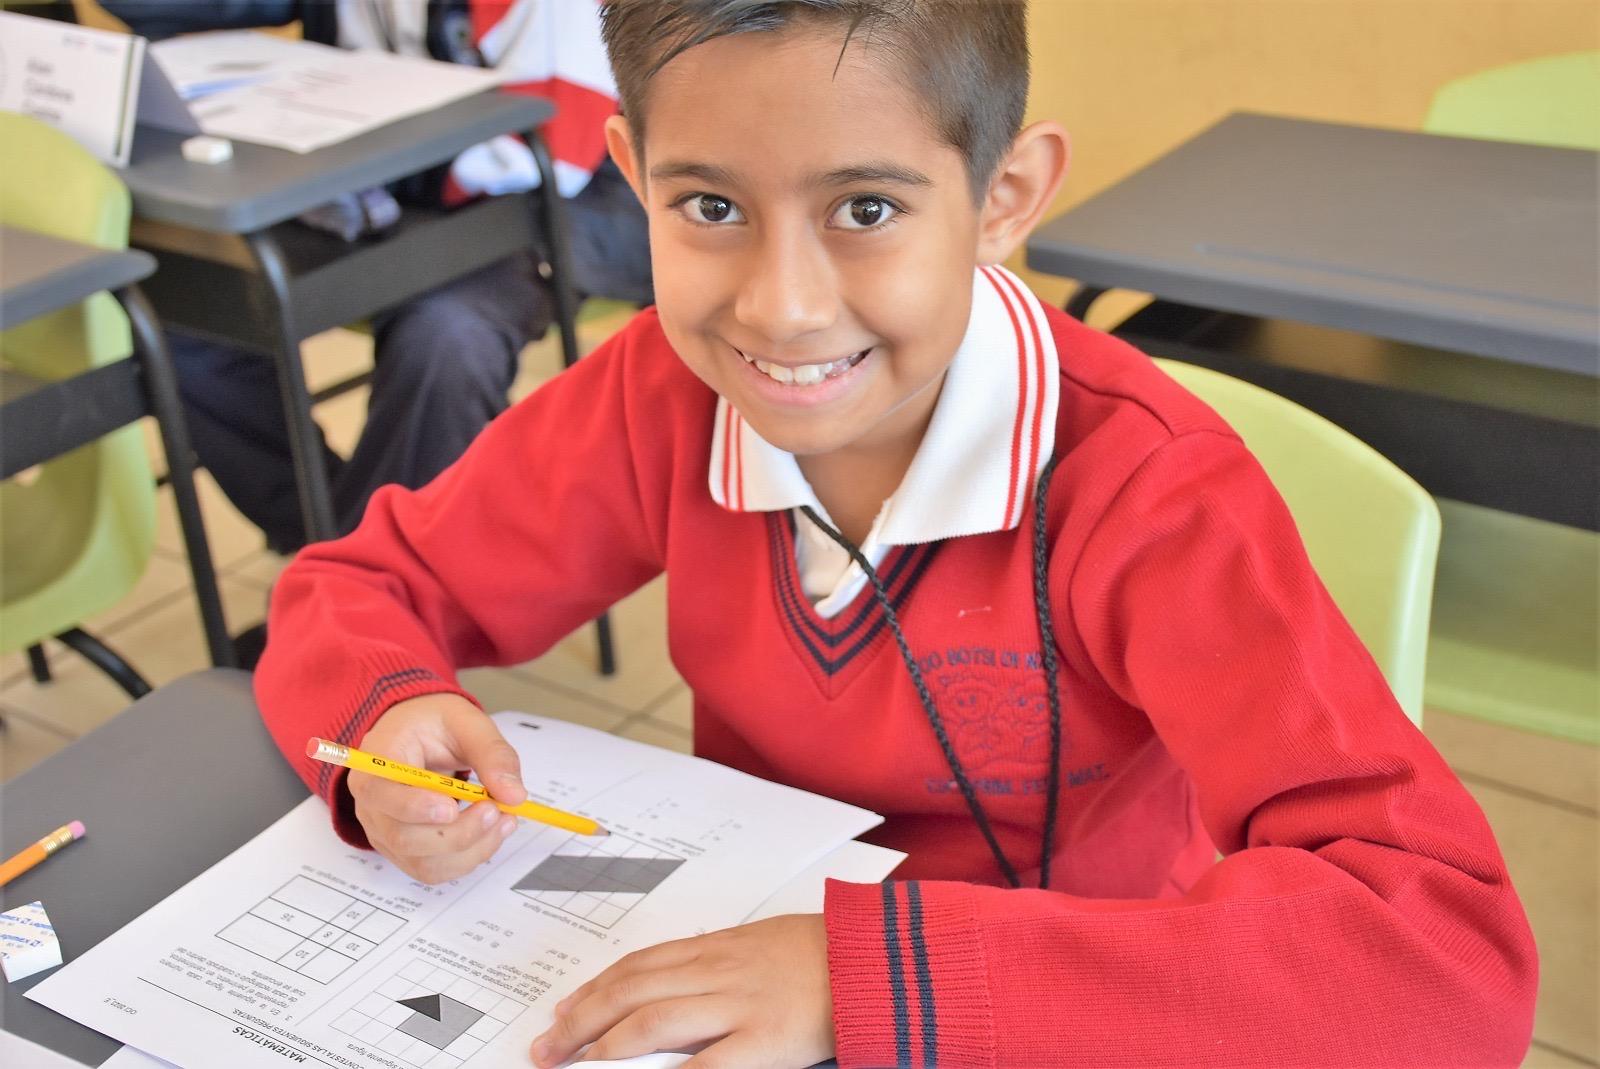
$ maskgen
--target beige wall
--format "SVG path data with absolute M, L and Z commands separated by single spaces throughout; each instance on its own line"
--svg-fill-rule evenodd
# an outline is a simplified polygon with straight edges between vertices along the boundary
M 1436 87 L 1460 75 L 1538 56 L 1600 47 L 1600 4 L 1593 0 L 1031 0 L 1033 88 L 1028 117 L 1058 119 L 1073 135 L 1074 163 L 1052 215 L 1098 192 L 1235 109 L 1397 128 L 1419 128 Z M 1041 295 L 1057 303 L 1068 287 L 1059 279 L 1029 276 Z

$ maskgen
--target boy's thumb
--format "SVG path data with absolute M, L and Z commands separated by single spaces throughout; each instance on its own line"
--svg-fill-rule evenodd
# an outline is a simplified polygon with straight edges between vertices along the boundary
M 462 709 L 449 726 L 459 755 L 497 802 L 512 805 L 520 804 L 528 794 L 522 782 L 519 756 L 513 747 L 508 743 L 490 718 L 475 708 Z

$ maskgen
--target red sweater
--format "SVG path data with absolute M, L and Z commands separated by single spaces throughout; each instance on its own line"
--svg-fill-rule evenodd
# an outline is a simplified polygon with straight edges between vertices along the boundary
M 1063 706 L 1062 791 L 1050 891 L 1007 890 L 951 776 L 870 590 L 832 619 L 819 618 L 799 590 L 788 513 L 732 513 L 713 503 L 706 485 L 716 399 L 675 357 L 650 311 L 601 349 L 498 419 L 454 467 L 421 491 L 380 490 L 355 534 L 306 549 L 278 580 L 256 692 L 271 730 L 303 778 L 332 805 L 341 835 L 364 844 L 339 777 L 302 757 L 309 734 L 356 742 L 391 703 L 423 693 L 458 690 L 457 667 L 525 662 L 666 568 L 671 656 L 695 694 L 695 751 L 723 763 L 885 813 L 876 841 L 911 853 L 895 883 L 830 886 L 825 910 L 840 1065 L 983 1066 L 1154 1064 L 1516 1065 L 1529 1044 L 1537 965 L 1528 926 L 1483 815 L 1449 769 L 1397 707 L 1378 670 L 1313 574 L 1285 507 L 1239 439 L 1211 412 L 1129 347 L 1055 312 L 1049 322 L 1062 357 L 1055 471 L 1048 498 L 1049 573 Z M 960 756 L 1025 887 L 1036 884 L 1049 746 L 1031 585 L 1031 502 L 1020 528 L 891 551 L 880 570 Z

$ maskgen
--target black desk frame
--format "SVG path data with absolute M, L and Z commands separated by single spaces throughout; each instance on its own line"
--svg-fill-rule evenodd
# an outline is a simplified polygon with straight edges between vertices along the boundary
M 147 285 L 168 322 L 200 335 L 216 338 L 270 356 L 274 362 L 308 542 L 336 537 L 337 527 L 312 404 L 337 390 L 311 396 L 299 347 L 303 340 L 325 330 L 366 317 L 524 249 L 539 247 L 549 271 L 565 367 L 580 358 L 566 218 L 548 148 L 537 129 L 526 132 L 542 182 L 530 195 L 487 198 L 451 211 L 406 210 L 399 225 L 375 240 L 348 244 L 289 221 L 242 234 L 247 257 L 231 256 L 208 237 L 196 242 L 192 231 L 167 226 L 135 227 L 135 243 L 156 257 L 161 267 Z M 613 675 L 617 667 L 608 614 L 596 619 L 601 674 Z M 449 256 L 407 257 L 411 250 L 437 252 L 436 235 L 450 228 Z M 408 263 L 405 273 L 384 268 L 397 262 Z M 340 385 L 344 389 L 358 384 L 368 376 L 360 376 Z
M 136 283 L 113 290 L 133 329 L 134 351 L 130 357 L 66 380 L 43 382 L 8 372 L 8 394 L 0 427 L 0 478 L 8 479 L 27 469 L 92 442 L 149 414 L 155 417 L 163 445 L 211 664 L 231 668 L 237 663 L 227 629 L 216 576 L 194 483 L 194 460 L 181 407 L 176 378 L 164 334 L 147 298 Z M 74 647 L 121 681 L 120 676 L 89 646 Z M 32 657 L 36 674 L 42 666 Z

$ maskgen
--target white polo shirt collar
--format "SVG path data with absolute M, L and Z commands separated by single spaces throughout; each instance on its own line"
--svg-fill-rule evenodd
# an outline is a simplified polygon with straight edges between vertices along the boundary
M 917 544 L 1017 527 L 1038 475 L 1051 457 L 1059 389 L 1059 360 L 1042 305 L 1016 276 L 1002 267 L 980 267 L 974 274 L 972 308 L 967 331 L 950 366 L 927 431 L 904 478 L 875 524 L 878 541 L 887 546 Z M 718 398 L 708 483 L 714 501 L 733 512 L 776 511 L 808 505 L 826 516 L 793 455 L 764 441 L 725 399 Z

